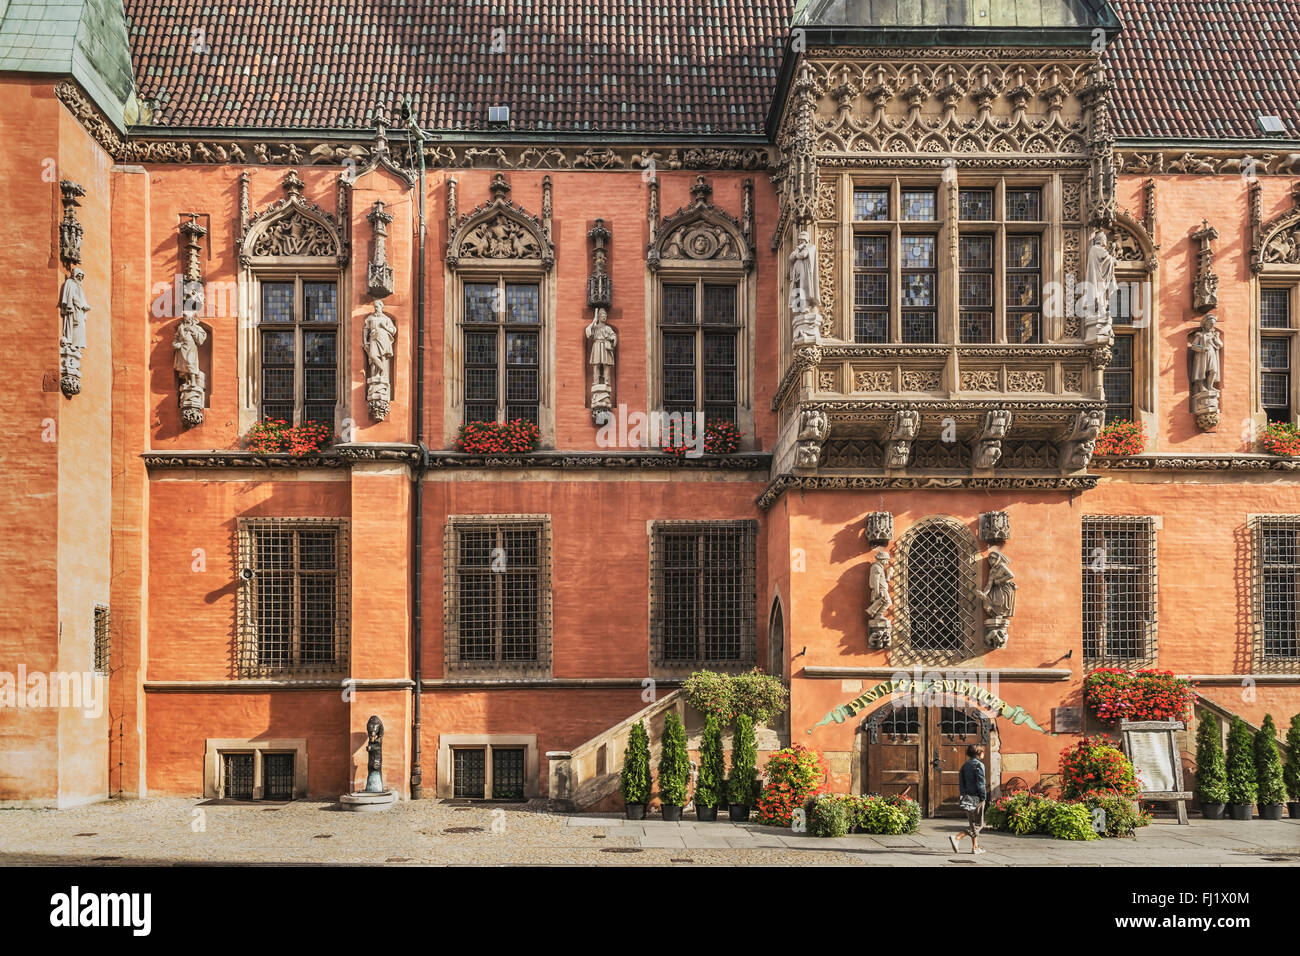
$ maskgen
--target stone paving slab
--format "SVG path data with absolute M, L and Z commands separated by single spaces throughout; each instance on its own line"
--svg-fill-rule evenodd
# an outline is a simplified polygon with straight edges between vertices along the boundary
M 222 803 L 182 798 L 150 798 L 143 800 L 112 801 L 64 810 L 0 809 L 0 865 L 199 865 L 216 863 L 441 865 L 802 866 L 987 866 L 1046 865 L 1075 866 L 1300 866 L 1300 821 L 1205 821 L 1194 817 L 1189 827 L 1160 822 L 1139 831 L 1136 838 L 1073 842 L 985 831 L 981 838 L 986 855 L 953 854 L 946 838 L 963 828 L 958 820 L 924 820 L 917 834 L 893 837 L 853 835 L 829 841 L 753 823 L 626 821 L 621 814 L 560 815 L 529 805 L 489 804 L 460 805 L 434 800 L 400 802 L 384 814 L 345 813 L 330 801 L 296 801 L 288 804 Z

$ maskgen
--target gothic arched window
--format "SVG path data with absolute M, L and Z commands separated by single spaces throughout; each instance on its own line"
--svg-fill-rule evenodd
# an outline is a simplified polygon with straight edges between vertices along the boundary
M 895 646 L 902 656 L 929 659 L 962 659 L 970 655 L 976 644 L 979 621 L 974 592 L 976 587 L 974 542 L 968 528 L 951 518 L 937 517 L 924 520 L 913 527 L 900 542 L 898 636 Z

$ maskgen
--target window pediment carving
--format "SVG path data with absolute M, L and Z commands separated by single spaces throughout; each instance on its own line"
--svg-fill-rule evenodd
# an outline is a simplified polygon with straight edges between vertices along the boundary
M 554 263 L 554 249 L 549 237 L 550 177 L 543 181 L 544 220 L 540 220 L 509 199 L 510 187 L 503 174 L 497 173 L 490 187 L 493 198 L 459 219 L 448 245 L 446 256 L 447 265 L 454 269 L 463 262 L 498 261 L 518 261 L 538 263 L 548 271 Z
M 745 236 L 750 231 L 738 220 L 711 202 L 712 187 L 701 174 L 691 189 L 693 200 L 691 204 L 664 218 L 651 241 L 647 253 L 647 264 L 653 272 L 664 264 L 698 263 L 711 261 L 736 262 L 749 271 L 755 262 L 752 244 Z M 657 184 L 651 188 L 656 192 L 653 208 L 657 208 Z
M 262 259 L 276 257 L 310 257 L 335 260 L 338 264 L 347 264 L 348 254 L 337 219 L 331 214 L 302 196 L 303 183 L 293 169 L 281 181 L 287 195 L 246 220 L 244 230 L 239 242 L 241 262 L 247 266 L 253 258 Z M 241 181 L 241 210 L 247 206 L 247 179 Z
M 1292 188 L 1293 207 L 1265 223 L 1260 224 L 1260 200 L 1259 185 L 1257 181 L 1251 188 L 1252 220 L 1254 227 L 1254 240 L 1252 252 L 1252 268 L 1258 273 L 1263 265 L 1300 265 L 1300 182 Z

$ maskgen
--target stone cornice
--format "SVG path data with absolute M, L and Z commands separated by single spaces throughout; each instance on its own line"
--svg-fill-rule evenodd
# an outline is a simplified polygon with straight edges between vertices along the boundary
M 427 469 L 494 469 L 503 470 L 548 469 L 578 470 L 641 469 L 660 471 L 664 469 L 761 472 L 770 467 L 771 454 L 763 452 L 745 452 L 729 455 L 706 455 L 699 458 L 681 458 L 661 452 L 574 452 L 545 450 L 525 454 L 475 455 L 449 451 L 429 451 L 426 465 Z M 337 446 L 324 454 L 296 457 L 287 453 L 261 454 L 238 450 L 200 450 L 156 451 L 141 453 L 146 467 L 152 470 L 181 469 L 244 469 L 255 471 L 303 468 L 348 468 L 354 464 L 382 461 L 395 462 L 416 466 L 420 461 L 419 448 L 413 444 Z
M 941 490 L 985 490 L 1070 491 L 1089 490 L 1097 485 L 1098 479 L 1096 475 L 1060 476 L 1013 475 L 989 477 L 925 476 L 900 477 L 883 475 L 853 476 L 799 476 L 791 474 L 782 474 L 770 482 L 756 500 L 758 507 L 766 512 L 788 490 L 802 491 Z
M 1068 681 L 1075 675 L 1069 668 L 1011 668 L 965 667 L 959 664 L 942 667 L 880 666 L 806 665 L 801 669 L 804 677 L 815 679 L 888 679 L 901 675 L 911 678 L 920 670 L 925 677 L 935 673 L 944 676 L 959 672 L 963 674 L 973 673 L 981 679 L 994 679 L 1011 682 Z
M 1279 471 L 1289 472 L 1300 471 L 1300 460 L 1269 455 L 1239 454 L 1176 455 L 1143 454 L 1131 457 L 1107 457 L 1097 456 L 1092 459 L 1092 466 L 1099 469 L 1117 471 L 1142 470 L 1165 471 L 1242 471 L 1246 472 Z

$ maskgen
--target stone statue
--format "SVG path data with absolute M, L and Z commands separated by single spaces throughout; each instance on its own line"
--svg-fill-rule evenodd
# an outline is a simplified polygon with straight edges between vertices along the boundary
M 69 396 L 79 393 L 81 380 L 81 357 L 86 345 L 86 316 L 90 309 L 81 283 L 85 277 L 85 272 L 77 266 L 65 280 L 61 292 L 59 305 L 61 320 L 60 353 L 61 361 L 61 387 L 64 393 Z
M 1079 413 L 1060 447 L 1060 468 L 1064 471 L 1072 471 L 1087 468 L 1094 451 L 1096 441 L 1104 424 L 1104 414 L 1099 409 Z
M 585 330 L 585 336 L 591 343 L 588 360 L 592 368 L 591 399 L 590 407 L 593 423 L 601 426 L 608 421 L 612 406 L 612 374 L 615 364 L 615 351 L 618 341 L 617 331 L 608 324 L 607 309 L 597 306 L 592 320 Z
M 920 415 L 915 409 L 902 409 L 895 412 L 890 439 L 888 443 L 885 467 L 895 469 L 907 467 L 913 444 L 919 429 Z
M 367 363 L 367 399 L 371 415 L 377 422 L 387 418 L 391 396 L 391 364 L 395 353 L 396 327 L 391 317 L 383 311 L 383 300 L 375 299 L 374 311 L 366 318 L 363 329 L 363 342 Z
M 367 722 L 367 739 L 366 750 L 368 754 L 368 772 L 365 789 L 366 793 L 381 793 L 385 791 L 382 780 L 382 740 L 384 733 L 384 726 L 382 720 L 376 715 L 372 715 Z
M 1084 342 L 1090 346 L 1111 346 L 1114 339 L 1110 313 L 1110 298 L 1118 289 L 1115 271 L 1116 260 L 1107 244 L 1105 234 L 1099 229 L 1094 231 L 1087 255 L 1084 286 L 1081 291 L 1082 309 L 1081 323 Z
M 819 345 L 821 340 L 821 331 L 818 253 L 808 230 L 802 230 L 798 233 L 796 246 L 789 259 L 789 302 L 792 319 L 793 341 L 795 345 Z
M 182 421 L 188 428 L 202 424 L 206 389 L 205 376 L 200 367 L 199 348 L 207 341 L 207 333 L 199 322 L 197 312 L 193 310 L 184 310 L 173 339 L 174 367 L 178 377 L 178 400 Z
M 1202 318 L 1199 330 L 1193 333 L 1189 342 L 1191 395 L 1191 408 L 1201 429 L 1210 430 L 1218 426 L 1220 407 L 1221 358 L 1223 345 L 1222 335 L 1217 329 L 1217 315 L 1209 313 Z
M 814 408 L 806 408 L 801 411 L 799 431 L 797 437 L 795 466 L 802 468 L 816 468 L 820 462 L 823 443 L 829 435 L 830 425 L 828 417 L 824 411 Z
M 1001 442 L 1007 435 L 1011 421 L 1011 412 L 1005 409 L 995 409 L 986 413 L 984 429 L 973 452 L 972 468 L 979 470 L 987 470 L 995 467 L 1002 455 Z
M 1009 566 L 1009 560 L 1001 551 L 991 550 L 988 556 L 988 575 L 986 589 L 975 591 L 983 603 L 986 616 L 985 643 L 992 648 L 1001 648 L 1007 644 L 1009 622 L 1014 612 L 1017 585 Z
M 889 555 L 887 551 L 876 551 L 875 560 L 870 570 L 869 581 L 869 591 L 871 600 L 867 608 L 869 645 L 876 650 L 890 647 L 892 643 L 892 624 L 885 614 L 893 605 L 890 589 L 891 572 L 889 568 Z

